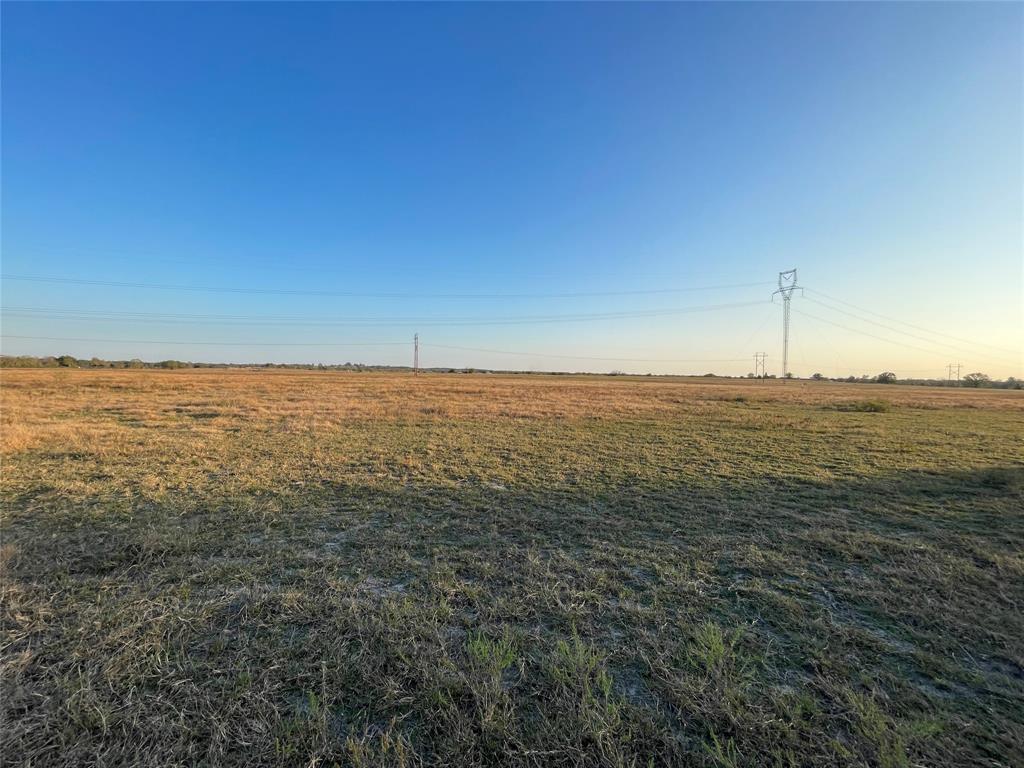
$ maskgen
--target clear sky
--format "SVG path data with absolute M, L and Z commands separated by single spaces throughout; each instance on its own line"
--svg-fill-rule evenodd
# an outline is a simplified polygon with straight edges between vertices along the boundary
M 781 369 L 781 307 L 769 302 L 778 271 L 796 266 L 807 293 L 793 298 L 792 372 L 940 376 L 951 361 L 998 376 L 1022 375 L 1024 8 L 1021 4 L 154 4 L 2 3 L 2 229 L 4 353 L 221 361 L 410 363 L 412 333 L 420 332 L 423 365 L 742 374 L 753 369 L 752 354 L 767 351 L 769 372 Z

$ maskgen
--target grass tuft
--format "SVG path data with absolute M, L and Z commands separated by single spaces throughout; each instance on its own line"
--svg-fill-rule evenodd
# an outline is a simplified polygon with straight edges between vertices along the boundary
M 876 399 L 863 400 L 853 401 L 837 404 L 836 409 L 841 411 L 871 413 L 885 413 L 892 410 L 892 403 L 886 400 Z

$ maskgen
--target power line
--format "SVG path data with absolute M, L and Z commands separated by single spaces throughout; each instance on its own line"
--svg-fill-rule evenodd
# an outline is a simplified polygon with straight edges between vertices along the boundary
M 219 286 L 194 286 L 175 284 L 98 280 L 28 275 L 4 274 L 0 278 L 5 280 L 129 288 L 200 292 L 270 295 L 349 297 L 410 299 L 417 298 L 448 299 L 563 298 L 669 294 L 707 290 L 722 290 L 765 286 L 764 280 L 759 282 L 637 290 L 578 292 L 528 293 L 419 293 L 335 291 L 288 289 L 271 289 Z
M 807 296 L 807 300 L 833 311 L 875 326 L 934 345 L 944 349 L 986 357 L 1004 364 L 1008 362 L 1004 359 L 986 352 L 980 352 L 976 350 L 965 350 L 956 346 L 898 329 L 880 322 L 863 317 Z
M 772 317 L 774 313 L 765 312 L 763 318 L 752 333 L 750 335 L 743 343 L 741 349 L 746 349 L 756 336 L 761 332 Z M 765 305 L 766 306 L 771 302 L 766 302 Z
M 494 316 L 447 316 L 311 317 L 280 315 L 232 315 L 147 312 L 40 307 L 2 307 L 0 312 L 9 317 L 41 317 L 55 320 L 80 321 L 218 325 L 233 327 L 269 325 L 302 327 L 351 325 L 365 327 L 395 325 L 457 326 L 512 325 L 543 323 L 583 322 L 668 316 L 762 305 L 769 303 L 762 300 L 658 309 L 605 312 Z M 406 298 L 463 298 L 467 299 L 554 298 L 647 295 L 760 286 L 766 282 L 628 291 L 502 294 L 436 294 L 370 293 L 199 286 L 90 280 L 23 275 L 4 275 L 1 279 L 41 282 L 189 291 L 308 296 L 332 296 Z M 376 347 L 404 345 L 408 342 L 257 342 L 173 341 L 42 336 L 3 334 L 1 338 L 104 343 L 257 347 Z M 578 360 L 662 363 L 729 363 L 746 361 L 747 357 L 724 359 L 680 359 L 583 356 L 443 345 L 426 345 L 437 348 L 487 353 Z M 915 334 L 834 306 L 826 302 L 810 298 L 812 302 L 827 309 L 900 335 L 959 352 L 965 351 L 944 341 Z M 784 299 L 783 377 L 788 372 L 789 332 L 789 297 L 797 288 L 795 270 L 779 274 L 779 291 Z M 880 336 L 799 310 L 792 311 L 826 324 L 881 341 L 934 355 L 947 353 Z M 980 343 L 923 328 L 861 308 L 813 289 L 805 290 L 864 312 L 932 335 L 961 341 L 971 345 Z M 990 353 L 971 350 L 970 354 L 1006 365 L 1015 365 Z M 979 344 L 995 350 L 1011 352 L 995 345 Z
M 673 363 L 708 362 L 743 362 L 747 358 L 725 359 L 678 359 L 656 358 L 630 358 L 614 357 L 567 355 L 535 352 L 490 349 L 439 344 L 421 344 L 419 346 L 433 348 L 486 353 L 549 358 L 623 362 L 650 362 Z
M 341 343 L 321 342 L 301 343 L 248 343 L 244 342 L 174 341 L 88 338 L 77 337 L 30 336 L 26 335 L 2 334 L 0 338 L 103 343 L 191 345 L 226 346 L 235 346 L 312 347 L 358 347 L 407 346 L 408 342 L 363 342 Z M 680 363 L 697 362 L 739 362 L 747 359 L 677 359 L 655 358 L 633 358 L 567 355 L 535 352 L 490 349 L 439 344 L 424 344 L 418 341 L 418 333 L 414 338 L 414 361 L 418 361 L 418 349 L 425 347 L 453 350 L 524 356 L 603 361 Z
M 851 332 L 856 333 L 888 343 L 928 353 L 934 355 L 938 355 L 942 352 L 932 349 L 927 349 L 895 340 L 879 336 L 871 333 L 847 326 L 795 309 L 793 311 L 805 316 Z
M 902 325 L 937 336 L 942 336 L 974 346 L 984 346 L 999 351 L 1017 354 L 1021 350 L 1013 350 L 944 333 L 935 331 L 894 318 L 863 308 L 844 300 L 836 298 L 816 289 L 806 288 L 806 290 L 838 303 L 846 305 L 865 313 Z
M 366 317 L 304 318 L 293 316 L 224 315 L 144 312 L 120 312 L 100 310 L 19 307 L 5 307 L 0 310 L 7 315 L 17 317 L 48 317 L 52 319 L 111 321 L 125 321 L 172 324 L 217 324 L 235 326 L 256 325 L 295 326 L 374 325 L 406 325 L 410 324 L 443 326 L 474 325 L 512 325 L 594 321 L 668 316 L 762 305 L 769 302 L 760 300 L 709 305 L 697 305 L 667 309 L 545 315 L 501 316 L 446 316 Z
M 883 337 L 838 323 L 798 310 L 793 310 L 799 314 L 851 332 L 860 334 L 881 341 L 932 354 L 940 354 L 936 350 L 932 350 L 905 343 L 901 341 L 894 340 Z
M 216 346 L 277 347 L 369 347 L 392 346 L 407 346 L 407 342 L 354 342 L 350 343 L 318 342 L 301 343 L 293 342 L 226 342 L 204 341 L 177 341 L 126 339 L 114 339 L 71 337 L 33 336 L 27 335 L 1 334 L 0 338 L 11 339 L 19 339 L 100 343 L 144 344 L 167 345 L 180 345 L 189 346 L 193 345 Z
M 222 258 L 220 253 L 213 257 L 173 258 L 135 251 L 96 249 L 32 248 L 19 248 L 13 259 L 21 262 L 14 269 L 29 269 L 48 260 L 52 262 L 62 260 L 79 264 L 107 264 L 116 269 L 111 263 L 133 267 L 141 265 L 169 265 L 175 267 L 209 267 L 233 270 L 238 269 L 239 263 L 230 257 Z M 296 255 L 281 257 L 257 257 L 250 254 L 244 254 L 244 267 L 272 268 L 275 276 L 283 273 L 328 276 L 349 276 L 352 268 L 343 262 L 314 266 L 304 265 L 295 261 Z M 420 276 L 436 273 L 433 264 L 420 263 L 419 268 L 402 265 L 403 274 Z M 479 278 L 482 274 L 481 270 L 450 268 L 443 269 L 445 276 Z M 522 273 L 507 263 L 502 271 L 487 270 L 488 279 L 505 279 Z M 688 280 L 698 273 L 652 276 L 656 280 Z M 548 282 L 557 276 L 538 269 L 532 276 Z M 731 276 L 720 273 L 700 273 L 701 279 L 727 279 Z M 382 258 L 377 264 L 385 269 L 397 269 L 399 264 Z M 609 274 L 604 276 L 614 281 L 621 279 L 622 275 Z M 769 280 L 750 285 L 769 285 Z

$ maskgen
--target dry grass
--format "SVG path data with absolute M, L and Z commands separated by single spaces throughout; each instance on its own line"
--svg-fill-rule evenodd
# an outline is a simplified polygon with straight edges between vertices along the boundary
M 3 627 L 4 760 L 11 765 L 907 765 L 1011 765 L 1024 763 L 1024 399 L 1019 392 L 813 383 L 582 377 L 354 374 L 260 371 L 4 371 L 2 375 Z

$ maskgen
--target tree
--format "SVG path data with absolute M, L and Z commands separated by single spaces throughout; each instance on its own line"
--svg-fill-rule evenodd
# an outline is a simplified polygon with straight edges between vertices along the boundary
M 992 381 L 988 375 L 980 372 L 975 372 L 966 375 L 963 379 L 964 386 L 979 387 Z
M 40 361 L 38 358 L 29 356 L 4 356 L 0 358 L 0 367 L 28 367 L 35 368 L 40 367 Z
M 61 367 L 78 367 L 78 363 L 76 359 L 72 356 L 68 355 L 62 355 L 57 358 L 57 364 Z
M 818 381 L 824 380 L 825 377 L 820 373 L 815 373 L 811 376 L 813 380 Z
M 883 372 L 877 375 L 875 379 L 877 383 L 886 384 L 894 383 L 897 377 L 896 377 L 895 373 L 886 371 L 888 372 Z

